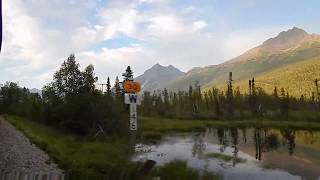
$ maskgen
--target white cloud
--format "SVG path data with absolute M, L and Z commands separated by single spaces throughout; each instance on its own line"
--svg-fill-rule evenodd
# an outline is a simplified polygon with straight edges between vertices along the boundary
M 164 3 L 168 1 L 169 0 L 139 0 L 139 3 Z
M 4 35 L 2 52 L 0 58 L 1 67 L 1 72 L 6 72 L 0 77 L 0 81 L 20 81 L 22 85 L 26 85 L 40 87 L 45 83 L 42 78 L 38 78 L 38 81 L 33 80 L 41 74 L 46 73 L 59 65 L 63 59 L 71 53 L 77 51 L 84 47 L 79 38 L 74 43 L 72 40 L 72 34 L 75 34 L 78 27 L 85 21 L 79 20 L 81 17 L 78 10 L 72 9 L 67 11 L 63 0 L 42 2 L 15 0 L 3 1 L 3 19 Z M 57 22 L 56 23 L 48 22 L 52 20 Z M 86 33 L 86 38 L 90 37 Z
M 204 28 L 208 26 L 207 22 L 206 22 L 202 20 L 197 20 L 199 21 L 195 21 L 193 24 L 193 29 L 196 31 Z
M 99 82 L 106 81 L 107 76 L 110 76 L 111 79 L 113 79 L 117 76 L 121 76 L 121 73 L 125 71 L 126 66 L 130 65 L 134 71 L 136 76 L 145 70 L 145 67 L 153 65 L 155 63 L 152 59 L 152 55 L 147 52 L 152 52 L 139 45 L 134 45 L 129 47 L 123 47 L 115 49 L 101 48 L 101 52 L 87 51 L 81 52 L 78 56 L 81 65 L 94 64 L 95 70 L 99 78 Z
M 135 33 L 137 28 L 137 24 L 139 23 L 139 18 L 137 10 L 129 6 L 122 9 L 118 9 L 117 7 L 113 8 L 104 9 L 101 13 L 101 17 L 103 22 L 102 26 L 104 26 L 105 30 L 105 34 L 104 38 L 109 39 L 121 33 L 131 36 Z
M 180 33 L 185 30 L 184 26 L 180 20 L 176 17 L 172 15 L 156 15 L 158 16 L 151 17 L 149 21 L 149 25 L 147 27 L 148 34 L 154 37 L 161 37 L 165 36 L 174 35 L 178 33 Z
M 189 14 L 193 13 L 197 11 L 197 10 L 198 9 L 193 6 L 188 6 L 184 8 L 183 8 L 181 12 L 181 13 L 186 15 Z
M 51 79 L 52 74 L 59 68 L 61 63 L 71 53 L 76 53 L 76 57 L 83 68 L 91 63 L 95 66 L 96 72 L 102 82 L 109 75 L 113 80 L 116 75 L 121 75 L 128 64 L 132 66 L 137 76 L 156 62 L 166 65 L 172 64 L 185 71 L 193 67 L 214 64 L 227 60 L 260 43 L 267 38 L 274 35 L 285 27 L 275 28 L 241 29 L 237 31 L 225 29 L 217 31 L 214 23 L 205 21 L 200 9 L 187 4 L 181 8 L 173 6 L 169 0 L 138 0 L 134 1 L 128 0 L 117 0 L 109 1 L 105 4 L 98 0 L 57 0 L 53 1 L 45 0 L 40 1 L 30 0 L 9 0 L 3 1 L 4 23 L 4 35 L 3 50 L 0 57 L 0 81 L 10 80 L 19 81 L 23 85 L 40 88 Z M 125 38 L 128 37 L 143 42 L 134 44 L 128 41 L 120 47 L 110 48 L 98 45 L 102 42 L 116 38 Z M 148 8 L 142 8 L 147 4 Z

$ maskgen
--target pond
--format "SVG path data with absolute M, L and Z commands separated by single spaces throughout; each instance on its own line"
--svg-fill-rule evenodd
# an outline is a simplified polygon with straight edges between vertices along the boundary
M 188 167 L 205 172 L 212 172 L 222 177 L 227 180 L 236 179 L 257 179 L 261 180 L 266 179 L 283 179 L 320 179 L 320 132 L 299 130 L 281 129 L 248 128 L 246 129 L 208 128 L 205 132 L 195 132 L 179 134 L 172 134 L 163 136 L 161 140 L 155 144 L 149 144 L 145 142 L 136 145 L 136 152 L 132 159 L 134 161 L 154 160 L 157 166 L 161 166 L 177 160 L 186 162 Z

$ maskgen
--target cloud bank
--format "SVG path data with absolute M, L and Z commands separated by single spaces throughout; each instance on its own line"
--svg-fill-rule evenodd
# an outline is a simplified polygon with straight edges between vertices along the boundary
M 205 1 L 199 4 L 193 4 L 188 1 L 152 0 L 112 0 L 108 1 L 100 0 L 9 0 L 3 2 L 4 30 L 3 51 L 0 56 L 0 83 L 7 81 L 17 81 L 23 86 L 40 88 L 51 80 L 53 73 L 59 69 L 60 65 L 71 53 L 75 53 L 76 57 L 82 68 L 93 63 L 100 82 L 106 81 L 108 75 L 112 80 L 124 71 L 127 65 L 131 65 L 136 76 L 156 63 L 167 65 L 171 64 L 185 71 L 197 66 L 202 66 L 220 63 L 229 59 L 262 42 L 266 39 L 289 27 L 289 25 L 257 27 L 248 27 L 242 26 L 235 29 L 228 25 L 228 20 L 210 9 L 204 8 L 217 5 L 211 1 Z

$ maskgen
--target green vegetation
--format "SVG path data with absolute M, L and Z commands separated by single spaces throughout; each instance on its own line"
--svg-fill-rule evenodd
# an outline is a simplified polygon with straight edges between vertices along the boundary
M 188 120 L 172 119 L 164 118 L 144 117 L 140 117 L 141 125 L 143 130 L 142 133 L 146 135 L 158 134 L 165 133 L 182 132 L 199 131 L 204 130 L 208 127 L 217 127 L 236 128 L 255 127 L 260 128 L 258 127 L 273 128 L 283 128 L 305 130 L 320 130 L 320 123 L 315 122 L 299 121 L 272 120 L 264 119 L 240 120 L 231 122 L 222 120 Z
M 93 136 L 99 129 L 103 129 L 105 135 L 116 135 L 126 134 L 127 130 L 127 126 L 126 122 L 128 110 L 123 103 L 123 93 L 119 88 L 115 88 L 115 92 L 109 92 L 103 93 L 95 88 L 95 84 L 98 79 L 94 74 L 94 68 L 91 64 L 85 68 L 84 71 L 80 71 L 80 66 L 76 61 L 73 53 L 62 64 L 59 70 L 55 72 L 52 82 L 43 87 L 42 95 L 30 93 L 28 89 L 19 87 L 17 83 L 7 82 L 0 90 L 0 113 L 4 113 L 13 114 L 26 117 L 33 120 L 82 136 Z M 119 80 L 114 86 L 119 87 Z M 106 87 L 110 87 L 110 80 Z
M 220 178 L 218 176 L 208 172 L 200 172 L 191 168 L 187 167 L 187 163 L 185 162 L 180 161 L 176 160 L 169 163 L 161 167 L 158 167 L 152 174 L 153 177 L 159 177 L 163 180 L 215 180 Z
M 60 69 L 54 74 L 52 82 L 43 87 L 42 94 L 37 94 L 31 93 L 28 89 L 19 87 L 17 83 L 7 82 L 0 90 L 0 114 L 9 114 L 6 119 L 27 135 L 31 141 L 47 152 L 51 157 L 55 161 L 65 170 L 68 179 L 131 179 L 133 165 L 128 160 L 130 149 L 129 149 L 127 132 L 128 128 L 127 122 L 128 110 L 127 106 L 123 102 L 123 93 L 120 86 L 120 81 L 117 79 L 113 90 L 111 90 L 110 79 L 107 80 L 107 90 L 105 93 L 96 89 L 95 84 L 98 78 L 94 74 L 94 67 L 90 64 L 82 72 L 72 53 L 62 64 Z M 125 78 L 132 78 L 132 73 L 128 66 Z
M 229 162 L 231 161 L 235 158 L 235 159 L 236 163 L 242 163 L 246 162 L 246 160 L 238 157 L 234 158 L 236 157 L 231 156 L 220 153 L 208 153 L 207 152 L 206 157 L 211 158 L 219 159 L 224 161 Z
M 6 116 L 5 119 L 19 129 L 24 132 L 29 139 L 39 147 L 47 152 L 50 156 L 60 167 L 66 171 L 67 176 L 71 179 L 101 179 L 103 178 L 118 179 L 121 174 L 127 175 L 128 171 L 130 171 L 130 167 L 127 161 L 128 154 L 127 153 L 126 139 L 113 138 L 103 141 L 95 141 L 84 139 L 76 135 L 60 131 L 54 128 L 22 118 L 14 116 Z
M 270 94 L 274 92 L 274 87 L 282 87 L 286 89 L 291 95 L 300 98 L 302 94 L 306 98 L 312 98 L 312 92 L 316 92 L 314 81 L 315 79 L 320 78 L 320 60 L 319 62 L 320 57 L 315 58 L 309 59 L 299 62 L 287 65 L 282 67 L 256 76 L 256 82 L 257 86 L 262 87 L 266 92 Z M 241 92 L 248 92 L 247 84 L 247 80 L 243 80 L 234 84 L 235 87 L 240 87 Z
M 86 179 L 90 178 L 99 179 L 118 179 L 120 176 L 125 179 L 129 178 L 135 166 L 133 163 L 128 162 L 128 147 L 126 139 L 120 139 L 117 137 L 111 137 L 103 141 L 99 140 L 86 139 L 71 133 L 67 133 L 45 125 L 19 117 L 6 115 L 5 119 L 27 135 L 26 136 L 39 147 L 47 152 L 50 156 L 60 167 L 66 171 L 68 179 Z M 186 166 L 186 163 L 182 162 L 173 162 L 165 166 L 157 168 L 151 173 L 152 178 L 159 176 L 163 179 L 179 179 L 179 177 L 189 177 L 185 179 L 211 179 L 216 176 L 210 173 L 204 172 L 201 173 Z M 170 126 L 174 124 L 179 125 L 182 123 L 185 124 L 183 120 L 174 120 Z M 157 125 L 161 124 L 161 121 L 170 121 L 156 119 Z M 147 122 L 151 119 L 145 118 L 141 118 L 143 122 Z M 157 128 L 157 132 L 165 132 L 162 130 Z M 189 128 L 196 128 L 193 123 Z M 168 131 L 169 126 L 165 127 Z M 144 126 L 143 128 L 151 130 Z M 188 123 L 192 121 L 184 121 Z M 206 127 L 203 123 L 202 127 Z M 175 129 L 177 131 L 181 131 L 179 129 Z
M 160 117 L 178 119 L 191 119 L 195 120 L 204 119 L 239 120 L 255 119 L 260 118 L 279 120 L 315 121 L 319 122 L 320 118 L 320 100 L 319 83 L 318 78 L 310 82 L 309 87 L 313 87 L 314 90 L 311 97 L 303 95 L 299 98 L 292 96 L 288 90 L 284 88 L 273 87 L 272 93 L 268 93 L 262 88 L 254 77 L 247 82 L 247 87 L 248 91 L 241 91 L 239 87 L 234 88 L 232 72 L 229 72 L 229 80 L 226 87 L 226 91 L 218 89 L 214 87 L 207 91 L 201 93 L 201 88 L 198 82 L 190 86 L 188 91 L 183 91 L 173 92 L 166 89 L 162 91 L 157 91 L 152 94 L 149 92 L 144 92 L 144 97 L 141 108 L 143 116 Z M 320 64 L 313 59 L 313 62 Z
M 95 85 L 97 78 L 94 74 L 94 69 L 91 64 L 82 71 L 72 54 L 54 75 L 52 82 L 45 86 L 42 95 L 30 93 L 28 89 L 19 87 L 16 83 L 8 82 L 0 89 L 0 114 L 10 114 L 5 118 L 22 131 L 36 144 L 44 150 L 70 175 L 70 179 L 131 179 L 135 176 L 132 172 L 137 166 L 128 160 L 130 149 L 128 145 L 128 125 L 129 107 L 123 103 L 124 94 L 118 77 L 113 89 L 110 84 L 110 79 L 107 80 L 107 92 L 96 90 Z M 318 91 L 311 99 L 291 97 L 285 89 L 279 90 L 275 89 L 272 95 L 267 94 L 264 90 L 258 86 L 254 78 L 250 80 L 248 85 L 249 94 L 241 94 L 239 89 L 234 90 L 232 73 L 229 71 L 229 80 L 226 92 L 213 88 L 203 93 L 198 82 L 189 87 L 189 91 L 170 92 L 166 89 L 154 93 L 144 92 L 143 100 L 139 110 L 139 131 L 136 135 L 142 135 L 148 139 L 155 140 L 160 139 L 163 133 L 176 132 L 203 131 L 209 126 L 230 128 L 234 136 L 233 143 L 236 148 L 238 133 L 236 128 L 256 127 L 256 138 L 260 139 L 261 133 L 259 128 L 272 127 L 286 129 L 297 129 L 320 130 L 320 114 L 319 110 L 320 98 Z M 163 179 L 206 179 L 212 177 L 210 173 L 200 172 L 191 169 L 183 162 L 174 162 L 162 167 L 157 168 L 153 173 Z M 280 132 L 290 141 L 288 149 L 292 155 L 294 144 L 294 137 L 291 131 L 284 130 Z M 130 80 L 134 79 L 129 65 L 125 73 L 123 72 L 124 80 Z M 218 158 L 228 161 L 230 157 L 226 157 L 221 154 L 207 154 L 208 157 Z M 267 141 L 273 142 L 274 137 L 268 137 Z M 314 87 L 318 88 L 318 81 L 314 82 Z M 272 149 L 276 144 L 269 143 Z M 317 64 L 316 59 L 311 61 Z M 261 147 L 257 146 L 260 152 Z M 297 67 L 302 67 L 298 63 Z

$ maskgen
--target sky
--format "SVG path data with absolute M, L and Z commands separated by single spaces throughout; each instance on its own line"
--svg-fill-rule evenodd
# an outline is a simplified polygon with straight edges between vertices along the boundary
M 0 56 L 0 84 L 9 81 L 18 82 L 20 86 L 39 89 L 52 80 L 53 73 L 59 69 L 61 64 L 73 52 L 82 69 L 90 64 L 94 65 L 96 74 L 99 78 L 99 83 L 105 82 L 108 76 L 113 80 L 118 76 L 130 65 L 136 77 L 155 64 L 159 63 L 166 66 L 170 64 L 186 72 L 192 68 L 221 63 L 239 55 L 247 50 L 260 44 L 267 39 L 275 36 L 280 32 L 296 26 L 305 30 L 310 33 L 320 33 L 320 1 L 316 0 L 211 0 L 3 0 L 3 44 Z

